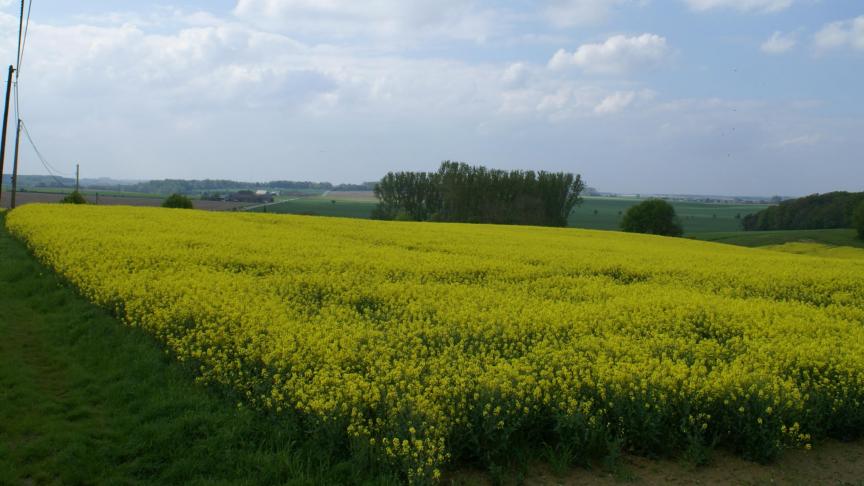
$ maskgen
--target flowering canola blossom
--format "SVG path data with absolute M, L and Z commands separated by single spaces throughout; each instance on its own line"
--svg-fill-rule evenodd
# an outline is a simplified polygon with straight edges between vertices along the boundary
M 151 208 L 27 205 L 8 214 L 7 227 L 27 243 L 37 257 L 75 285 L 85 297 L 159 338 L 180 360 L 192 363 L 204 381 L 234 387 L 250 404 L 299 419 L 310 430 L 403 473 L 410 482 L 433 480 L 457 457 L 494 462 L 514 446 L 547 443 L 566 446 L 580 458 L 600 454 L 612 443 L 638 453 L 672 453 L 692 445 L 718 443 L 761 461 L 787 446 L 809 447 L 810 437 L 852 437 L 864 431 L 864 261 L 811 257 L 656 236 L 555 228 L 370 221 L 283 215 L 215 213 Z

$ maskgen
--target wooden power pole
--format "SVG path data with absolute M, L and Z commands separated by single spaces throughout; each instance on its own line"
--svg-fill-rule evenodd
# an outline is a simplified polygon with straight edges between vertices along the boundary
M 80 165 L 78 164 L 76 164 L 76 175 L 75 192 L 78 193 L 79 191 L 79 175 Z
M 2 199 L 2 180 L 5 164 L 6 142 L 8 123 L 8 119 L 10 104 L 10 97 L 13 79 L 14 67 L 10 64 L 8 73 L 3 116 L 2 127 L 2 135 L 0 135 L 0 199 Z
M 22 128 L 20 117 L 17 121 L 17 126 L 14 156 L 13 170 L 11 182 L 12 186 L 10 205 L 10 209 L 14 209 L 16 206 L 16 197 L 18 173 L 19 150 L 20 136 Z
M 17 126 L 14 154 L 13 172 L 11 181 L 12 185 L 12 190 L 10 202 L 10 209 L 14 209 L 16 205 L 17 178 L 18 170 L 19 150 L 20 136 L 22 128 L 20 115 L 18 112 L 18 81 L 20 74 L 20 67 L 22 52 L 22 40 L 24 16 L 24 11 L 25 1 L 21 1 L 19 24 L 17 56 L 18 69 L 15 73 L 15 99 Z

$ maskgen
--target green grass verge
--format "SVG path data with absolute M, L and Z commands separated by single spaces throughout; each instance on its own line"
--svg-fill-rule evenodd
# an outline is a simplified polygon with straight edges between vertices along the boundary
M 332 454 L 293 424 L 237 405 L 237 400 L 225 389 L 195 384 L 192 372 L 169 357 L 155 341 L 141 331 L 126 326 L 77 295 L 75 291 L 31 257 L 23 245 L 8 235 L 0 212 L 0 371 L 0 484 L 379 484 L 396 482 L 385 477 L 377 477 L 367 466 L 348 460 L 346 454 Z
M 822 230 L 805 230 L 730 232 L 704 233 L 690 235 L 695 239 L 752 247 L 775 245 L 793 242 L 811 242 L 834 246 L 846 246 L 864 248 L 864 241 L 857 238 L 855 230 L 851 229 L 824 229 Z

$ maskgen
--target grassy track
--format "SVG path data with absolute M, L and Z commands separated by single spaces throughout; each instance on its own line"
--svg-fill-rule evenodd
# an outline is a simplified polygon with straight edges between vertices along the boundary
M 0 484 L 345 484 L 385 482 L 369 476 L 362 467 L 325 456 L 299 431 L 252 410 L 240 408 L 224 390 L 208 389 L 194 383 L 191 372 L 176 363 L 146 334 L 128 328 L 83 299 L 30 257 L 25 248 L 7 234 L 0 214 L 0 433 Z

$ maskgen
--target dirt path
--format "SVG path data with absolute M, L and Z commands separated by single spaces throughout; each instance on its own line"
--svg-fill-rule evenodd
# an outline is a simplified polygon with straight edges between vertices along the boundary
M 576 484 L 609 485 L 630 481 L 640 484 L 673 485 L 708 484 L 751 485 L 772 484 L 807 485 L 864 485 L 864 440 L 853 443 L 828 442 L 819 444 L 809 451 L 799 450 L 787 451 L 776 464 L 762 465 L 744 460 L 726 453 L 716 452 L 710 465 L 698 469 L 680 462 L 650 460 L 642 458 L 625 458 L 621 470 L 613 473 L 578 470 L 559 479 L 547 472 L 526 483 L 531 485 L 552 484 Z
M 521 477 L 508 477 L 503 484 L 522 484 L 530 486 L 561 485 L 617 486 L 625 484 L 654 485 L 826 485 L 844 486 L 864 485 L 864 439 L 849 443 L 830 441 L 815 444 L 812 450 L 787 450 L 775 464 L 763 465 L 748 461 L 722 451 L 715 451 L 708 466 L 696 467 L 683 461 L 646 459 L 641 457 L 626 456 L 611 470 L 600 467 L 568 469 L 564 474 L 554 472 L 546 465 L 535 465 L 523 473 Z M 478 471 L 461 471 L 452 475 L 447 482 L 454 485 L 466 486 L 471 485 L 484 486 L 494 484 L 487 473 Z

